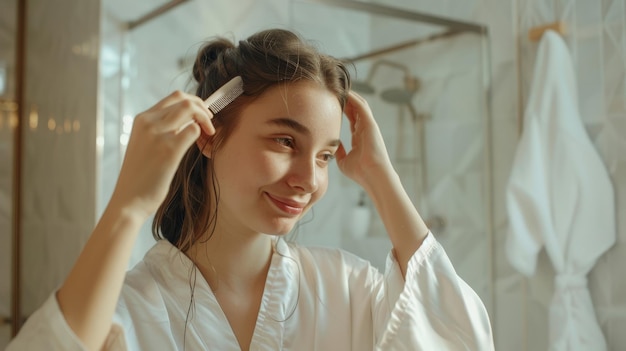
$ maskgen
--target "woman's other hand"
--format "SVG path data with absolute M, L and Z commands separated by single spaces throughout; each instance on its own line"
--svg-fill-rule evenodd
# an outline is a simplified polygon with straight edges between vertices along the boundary
M 185 152 L 198 138 L 201 132 L 211 136 L 215 133 L 215 129 L 210 120 L 213 116 L 199 97 L 179 91 L 175 91 L 149 109 L 141 113 L 135 118 L 130 138 L 121 170 L 110 204 L 114 206 L 118 206 L 146 218 L 155 211 L 164 199 L 175 172 Z
M 394 171 L 380 131 L 369 106 L 365 99 L 351 91 L 348 98 L 344 111 L 350 123 L 351 137 L 351 149 L 347 154 L 343 145 L 340 145 L 336 155 L 339 168 L 344 174 L 355 181 L 367 190 L 373 186 L 379 177 Z
M 360 184 L 368 193 L 381 217 L 394 248 L 394 253 L 403 275 L 406 274 L 409 260 L 420 246 L 429 231 L 402 185 L 399 176 L 394 170 L 384 144 L 383 138 L 366 101 L 351 91 L 345 110 L 346 115 L 350 121 L 352 137 L 352 148 L 348 154 L 341 146 L 337 152 L 337 162 L 342 172 Z

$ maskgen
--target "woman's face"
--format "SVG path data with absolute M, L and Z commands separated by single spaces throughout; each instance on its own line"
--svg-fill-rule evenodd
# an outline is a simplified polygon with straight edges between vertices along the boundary
M 296 83 L 274 86 L 243 109 L 237 126 L 214 156 L 214 167 L 219 185 L 218 229 L 271 234 L 287 234 L 295 224 L 326 191 L 328 184 L 328 167 L 338 147 L 342 113 L 340 104 L 333 93 L 313 82 L 304 81 Z

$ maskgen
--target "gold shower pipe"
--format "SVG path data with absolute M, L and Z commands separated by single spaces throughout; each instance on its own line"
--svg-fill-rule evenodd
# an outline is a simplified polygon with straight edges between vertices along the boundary
M 380 49 L 375 50 L 364 54 L 358 55 L 354 57 L 348 58 L 343 58 L 342 61 L 349 63 L 353 63 L 358 61 L 392 53 L 398 51 L 410 48 L 424 43 L 455 36 L 464 32 L 459 30 L 450 30 L 440 33 L 434 34 L 425 38 L 421 38 L 400 43 L 395 45 Z
M 132 30 L 140 26 L 161 15 L 169 11 L 177 6 L 190 0 L 172 0 L 155 9 L 151 11 L 139 18 L 135 20 L 129 21 L 127 24 L 127 29 Z
M 383 16 L 397 18 L 410 21 L 444 27 L 454 30 L 466 32 L 473 32 L 482 35 L 486 35 L 488 30 L 486 26 L 433 15 L 409 10 L 404 8 L 394 7 L 362 1 L 346 0 L 312 0 L 310 1 L 365 12 L 379 16 Z
M 27 0 L 19 0 L 17 4 L 16 42 L 15 71 L 16 77 L 15 96 L 17 120 L 14 135 L 13 169 L 12 218 L 12 244 L 11 313 L 10 321 L 11 325 L 11 336 L 14 337 L 18 332 L 21 325 L 21 311 L 20 307 L 21 283 L 21 271 L 20 267 L 21 255 L 21 233 L 22 225 L 21 221 L 22 199 L 22 156 L 24 125 L 25 87 L 26 53 L 26 43 Z

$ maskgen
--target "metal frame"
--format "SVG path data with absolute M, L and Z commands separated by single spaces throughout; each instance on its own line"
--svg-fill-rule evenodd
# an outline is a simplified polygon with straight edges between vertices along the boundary
M 434 34 L 425 38 L 414 39 L 414 40 L 404 42 L 391 46 L 380 49 L 375 50 L 367 53 L 348 58 L 343 58 L 342 61 L 352 63 L 365 59 L 369 59 L 378 56 L 389 54 L 393 52 L 402 50 L 410 48 L 424 43 L 429 42 L 436 40 L 441 39 L 452 37 L 462 33 L 464 33 L 460 31 L 451 30 L 440 33 Z
M 382 55 L 416 46 L 420 44 L 454 36 L 465 33 L 471 33 L 486 36 L 488 35 L 488 27 L 478 24 L 456 20 L 403 9 L 359 1 L 349 0 L 310 0 L 313 2 L 367 12 L 371 14 L 390 17 L 445 27 L 444 31 L 426 37 L 404 42 L 391 46 L 349 58 L 344 58 L 343 61 L 352 63 L 360 60 Z
M 177 6 L 190 0 L 172 0 L 158 7 L 139 18 L 135 20 L 129 21 L 127 24 L 127 29 L 132 30 L 169 11 Z
M 482 35 L 486 35 L 488 31 L 487 27 L 483 25 L 446 18 L 413 11 L 370 3 L 360 1 L 346 0 L 312 0 L 315 2 L 368 12 L 373 14 L 399 18 L 414 21 L 446 27 L 450 30 L 464 32 L 472 32 Z
M 12 205 L 12 272 L 11 301 L 12 303 L 10 320 L 12 338 L 17 334 L 21 326 L 21 311 L 20 307 L 21 283 L 21 235 L 22 225 L 21 221 L 22 199 L 22 164 L 24 124 L 25 104 L 25 100 L 24 93 L 25 89 L 26 51 L 26 37 L 27 5 L 26 0 L 18 0 L 16 31 L 17 35 L 16 46 L 16 66 L 15 70 L 16 82 L 15 91 L 18 121 L 14 134 L 13 184 Z

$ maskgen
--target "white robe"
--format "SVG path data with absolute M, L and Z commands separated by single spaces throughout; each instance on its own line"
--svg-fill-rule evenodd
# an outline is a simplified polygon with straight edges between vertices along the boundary
M 566 45 L 558 34 L 548 30 L 543 36 L 539 46 L 530 96 L 526 107 L 523 132 L 518 145 L 508 186 L 507 201 L 510 229 L 506 244 L 506 250 L 509 260 L 516 269 L 527 276 L 532 276 L 535 272 L 538 253 L 544 246 L 556 273 L 554 294 L 550 308 L 550 350 L 587 351 L 601 351 L 607 348 L 605 340 L 597 322 L 587 284 L 587 275 L 599 257 L 614 244 L 616 231 L 613 187 L 603 163 L 587 134 L 579 113 L 574 68 Z
M 430 233 L 409 263 L 405 282 L 393 255 L 389 255 L 386 272 L 383 276 L 367 262 L 349 253 L 336 249 L 301 247 L 279 240 L 275 247 L 250 348 L 256 350 L 493 350 L 492 335 L 487 313 L 480 299 L 470 287 L 457 276 L 445 252 Z M 207 283 L 189 259 L 166 241 L 161 240 L 149 251 L 141 262 L 128 273 L 104 350 L 184 350 L 224 350 L 240 350 L 237 341 L 221 308 Z M 7 350 L 84 350 L 66 323 L 53 294 L 28 321 Z M 190 277 L 195 277 L 194 307 L 188 317 L 190 299 Z

